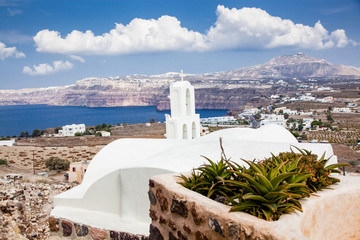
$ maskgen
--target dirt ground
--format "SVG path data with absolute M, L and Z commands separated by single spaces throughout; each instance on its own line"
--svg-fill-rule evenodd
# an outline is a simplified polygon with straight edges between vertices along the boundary
M 358 151 L 354 151 L 350 146 L 342 144 L 336 143 L 331 143 L 334 153 L 338 158 L 338 162 L 341 163 L 349 163 L 350 165 L 345 168 L 345 171 L 360 173 L 360 152 Z
M 112 136 L 108 137 L 95 137 L 94 135 L 75 137 L 48 137 L 26 138 L 21 139 L 16 142 L 16 146 L 23 146 L 52 147 L 91 146 L 106 145 L 115 140 L 121 138 L 165 138 L 164 134 L 166 133 L 165 124 L 163 123 L 158 123 L 146 124 L 140 123 L 142 124 L 122 124 L 118 126 L 112 126 Z
M 24 174 L 44 172 L 47 171 L 45 164 L 45 161 L 51 157 L 56 157 L 73 162 L 77 162 L 85 160 L 91 160 L 103 147 L 111 142 L 121 138 L 164 138 L 165 130 L 165 123 L 155 123 L 151 124 L 123 124 L 119 126 L 113 126 L 112 131 L 112 136 L 108 137 L 83 136 L 77 137 L 49 137 L 23 138 L 17 141 L 15 145 L 11 147 L 4 146 L 0 146 L 0 159 L 5 159 L 9 165 L 0 165 L 0 176 L 10 173 L 17 173 Z M 57 175 L 62 176 L 63 174 L 58 174 L 54 173 L 53 176 Z

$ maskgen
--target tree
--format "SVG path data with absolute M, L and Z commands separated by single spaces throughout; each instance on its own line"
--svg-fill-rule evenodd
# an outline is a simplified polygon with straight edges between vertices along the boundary
M 289 114 L 287 113 L 285 113 L 284 116 L 285 119 L 288 119 L 289 118 Z
M 37 137 L 41 136 L 41 130 L 37 129 L 34 129 L 32 134 L 31 137 Z
M 151 123 L 155 123 L 155 119 L 153 118 L 151 118 L 149 122 Z
M 29 134 L 28 131 L 24 132 L 21 132 L 20 137 L 22 138 L 24 137 L 27 138 L 31 136 Z
M 258 113 L 254 115 L 254 118 L 257 120 L 261 119 L 261 115 L 262 114 Z
M 70 163 L 68 160 L 64 160 L 57 157 L 50 157 L 45 163 L 46 167 L 50 170 L 55 170 L 60 171 L 62 170 L 67 171 L 69 169 Z
M 334 120 L 332 116 L 330 111 L 327 111 L 326 116 L 328 121 L 333 122 L 334 122 Z
M 313 127 L 317 125 L 318 125 L 318 121 L 315 120 L 311 122 L 311 127 Z
M 58 133 L 61 128 L 62 127 L 58 126 L 54 129 L 54 133 L 57 134 L 58 134 Z

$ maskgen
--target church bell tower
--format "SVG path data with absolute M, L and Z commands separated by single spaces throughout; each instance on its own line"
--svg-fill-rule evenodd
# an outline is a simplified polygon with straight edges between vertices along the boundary
M 195 102 L 194 87 L 187 81 L 183 81 L 183 73 L 181 69 L 181 81 L 176 82 L 170 84 L 170 94 L 171 116 L 167 114 L 165 115 L 166 121 L 166 139 L 192 139 L 196 138 L 200 136 L 200 119 L 199 114 L 195 114 Z

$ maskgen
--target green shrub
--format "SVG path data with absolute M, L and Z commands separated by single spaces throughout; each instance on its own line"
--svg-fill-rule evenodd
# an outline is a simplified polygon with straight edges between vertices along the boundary
M 56 157 L 50 157 L 45 163 L 47 168 L 50 170 L 55 170 L 60 171 L 62 170 L 67 171 L 69 169 L 70 163 L 68 160 L 64 160 Z
M 5 159 L 0 159 L 0 165 L 8 165 L 7 160 Z
M 320 190 L 325 188 L 330 185 L 340 181 L 339 179 L 330 176 L 331 173 L 341 173 L 336 169 L 344 166 L 348 166 L 350 165 L 345 163 L 341 164 L 334 164 L 326 166 L 329 159 L 325 159 L 325 152 L 320 159 L 317 159 L 317 155 L 312 154 L 311 152 L 304 149 L 302 150 L 297 148 L 300 152 L 301 158 L 299 162 L 303 172 L 308 172 L 312 175 L 307 179 L 306 183 L 313 192 L 316 192 Z
M 183 180 L 180 184 L 183 186 L 215 200 L 231 206 L 231 211 L 243 211 L 258 217 L 269 221 L 278 220 L 281 215 L 287 213 L 297 210 L 302 211 L 302 207 L 298 199 L 310 196 L 311 193 L 322 189 L 340 180 L 329 176 L 331 172 L 339 172 L 334 169 L 347 164 L 336 164 L 325 167 L 328 160 L 324 158 L 325 153 L 318 161 L 317 156 L 308 151 L 299 149 L 300 153 L 288 152 L 278 154 L 259 162 L 243 161 L 249 166 L 247 168 L 227 159 L 222 148 L 221 160 L 216 163 L 206 157 L 208 164 L 204 164 L 198 168 L 193 170 L 190 177 L 182 175 L 179 177 Z

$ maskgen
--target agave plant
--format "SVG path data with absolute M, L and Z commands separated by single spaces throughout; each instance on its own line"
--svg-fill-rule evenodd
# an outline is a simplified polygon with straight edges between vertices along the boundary
M 231 211 L 243 211 L 267 220 L 276 220 L 283 214 L 297 210 L 302 211 L 301 205 L 298 200 L 305 195 L 307 196 L 310 194 L 310 190 L 305 183 L 310 174 L 305 174 L 297 172 L 281 172 L 280 170 L 285 164 L 281 164 L 275 168 L 267 168 L 265 164 L 256 164 L 256 163 L 244 160 L 249 166 L 250 174 L 240 171 L 234 174 L 246 181 L 235 181 L 231 180 L 225 181 L 231 186 L 238 186 L 241 190 L 238 194 L 231 198 L 231 202 L 232 206 Z M 293 181 L 289 181 L 290 178 Z
M 220 161 L 215 162 L 208 158 L 204 157 L 208 163 L 204 164 L 198 168 L 193 170 L 190 177 L 182 175 L 179 177 L 183 180 L 180 184 L 185 187 L 216 200 L 222 199 L 224 203 L 231 206 L 231 211 L 243 211 L 263 219 L 271 221 L 276 220 L 283 214 L 297 210 L 302 211 L 302 209 L 299 199 L 310 196 L 310 194 L 340 180 L 330 176 L 330 173 L 338 172 L 337 168 L 348 164 L 335 164 L 324 167 L 329 159 L 325 159 L 325 154 L 317 161 L 317 155 L 312 154 L 310 151 L 298 149 L 300 153 L 291 152 L 281 153 L 277 156 L 272 154 L 272 157 L 259 162 L 243 160 L 248 166 L 247 168 L 226 158 L 220 139 L 220 144 L 222 152 Z

